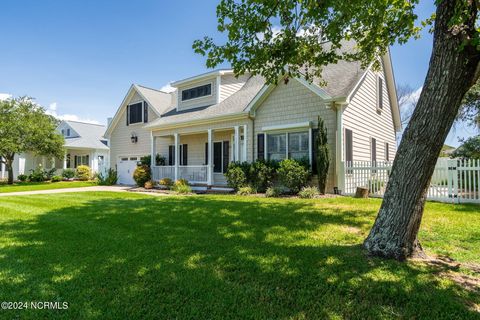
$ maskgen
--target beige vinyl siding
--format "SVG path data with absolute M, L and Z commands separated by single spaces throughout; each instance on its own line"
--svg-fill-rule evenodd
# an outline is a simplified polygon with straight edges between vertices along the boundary
M 194 82 L 178 87 L 178 110 L 186 110 L 194 108 L 212 105 L 216 103 L 217 87 L 217 81 L 215 77 L 210 79 L 201 81 Z M 182 101 L 182 91 L 204 85 L 208 85 L 206 84 L 211 84 L 211 95 L 203 97 Z
M 227 74 L 229 75 L 224 75 L 221 77 L 220 94 L 220 102 L 224 100 L 236 92 L 241 89 L 241 88 L 246 82 L 249 76 L 250 75 L 242 75 L 237 78 L 232 74 Z
M 344 128 L 352 130 L 353 136 L 353 161 L 371 161 L 371 138 L 375 138 L 377 147 L 377 161 L 385 161 L 385 143 L 389 143 L 389 154 L 391 162 L 396 154 L 396 138 L 391 107 L 387 90 L 384 73 L 380 72 L 380 76 L 384 78 L 383 85 L 383 109 L 377 112 L 377 73 L 372 71 L 368 71 L 365 77 L 351 99 L 343 114 L 343 124 Z
M 145 123 L 132 124 L 128 126 L 126 124 L 126 108 L 124 108 L 119 115 L 119 119 L 111 133 L 110 140 L 110 160 L 111 168 L 115 168 L 119 156 L 142 156 L 150 154 L 151 150 L 150 149 L 151 144 L 150 135 L 150 131 L 144 128 Z M 136 92 L 127 103 L 128 104 L 139 102 L 144 100 Z M 149 105 L 148 112 L 148 121 L 150 122 L 159 117 L 154 112 Z M 131 136 L 133 132 L 137 135 L 139 141 L 135 144 L 131 142 Z
M 327 185 L 327 189 L 330 193 L 335 185 L 335 143 L 336 121 L 336 111 L 327 107 L 321 98 L 298 81 L 292 78 L 287 85 L 282 83 L 277 86 L 260 106 L 256 111 L 254 130 L 254 158 L 257 158 L 257 134 L 263 133 L 262 128 L 268 126 L 284 125 L 300 123 L 310 121 L 315 129 L 317 125 L 318 116 L 321 116 L 325 123 L 328 133 L 328 139 L 330 147 L 330 154 L 331 158 Z

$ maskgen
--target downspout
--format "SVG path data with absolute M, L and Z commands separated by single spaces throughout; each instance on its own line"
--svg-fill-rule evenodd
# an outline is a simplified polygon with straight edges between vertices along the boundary
M 348 104 L 347 102 L 341 103 L 337 103 L 333 102 L 333 107 L 336 108 L 336 120 L 337 124 L 336 137 L 336 161 L 335 165 L 336 177 L 336 185 L 339 191 L 340 192 L 344 192 L 344 183 L 345 179 L 344 164 L 343 162 L 344 158 L 343 151 L 344 153 L 343 128 L 343 113 Z

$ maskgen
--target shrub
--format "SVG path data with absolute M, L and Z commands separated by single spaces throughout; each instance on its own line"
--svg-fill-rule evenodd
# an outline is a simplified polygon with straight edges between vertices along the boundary
M 236 190 L 238 190 L 242 187 L 244 187 L 247 183 L 247 176 L 238 163 L 230 163 L 226 172 L 225 175 L 226 178 L 229 186 Z
M 156 155 L 156 159 L 155 165 L 160 166 L 165 166 L 166 164 L 166 158 L 163 156 L 159 154 Z M 151 165 L 151 155 L 146 155 L 148 156 L 141 157 L 140 161 L 141 165 L 144 165 L 150 167 Z
M 64 171 L 63 169 L 62 176 L 67 179 L 71 179 L 75 177 L 75 171 L 72 169 L 65 169 Z
M 281 193 L 279 189 L 275 187 L 268 187 L 265 193 L 266 198 L 267 197 L 279 197 Z
M 91 177 L 91 170 L 89 166 L 83 165 L 81 165 L 76 168 L 76 172 L 75 174 L 76 178 L 82 181 L 86 181 L 90 179 Z
M 107 174 L 99 173 L 97 176 L 99 186 L 100 185 L 113 185 L 117 184 L 118 180 L 118 175 L 117 171 L 111 168 L 105 173 Z
M 155 184 L 155 182 L 151 180 L 148 181 L 144 183 L 146 184 L 144 185 L 145 189 L 150 189 L 154 188 Z
M 62 177 L 58 175 L 54 175 L 50 180 L 52 181 L 50 182 L 59 182 L 63 180 L 63 178 Z
M 173 186 L 173 182 L 172 179 L 168 178 L 164 178 L 159 181 L 159 184 L 168 188 L 171 188 Z
M 286 159 L 281 161 L 279 165 L 278 173 L 280 180 L 284 186 L 288 188 L 291 192 L 295 194 L 299 192 L 302 187 L 306 186 L 309 177 L 309 173 L 307 169 L 297 161 L 292 159 Z
M 275 175 L 275 170 L 273 166 L 263 161 L 256 161 L 251 164 L 250 169 L 250 174 L 248 174 L 249 179 L 248 183 L 257 190 L 261 192 L 265 192 L 268 187 L 272 185 Z
M 56 170 L 57 169 L 53 168 L 49 170 L 44 170 L 44 176 L 45 180 L 51 180 L 54 175 L 55 177 L 56 171 Z
M 24 174 L 21 174 L 17 176 L 17 179 L 20 181 L 25 182 L 28 178 L 28 176 Z
M 174 191 L 181 194 L 185 194 L 192 193 L 192 191 L 191 187 L 187 184 L 180 183 L 175 183 L 174 187 L 173 188 Z M 176 181 L 178 182 L 178 180 Z
M 180 179 L 176 180 L 174 184 L 176 185 L 174 186 L 186 185 L 188 186 L 189 185 L 188 180 L 184 179 Z
M 133 175 L 133 178 L 138 186 L 140 187 L 144 187 L 145 183 L 151 179 L 150 167 L 143 165 L 141 165 L 136 168 Z
M 324 125 L 324 121 L 318 116 L 318 130 L 316 138 L 316 160 L 318 176 L 318 185 L 319 191 L 323 194 L 325 194 L 327 179 L 328 171 L 330 164 L 329 152 L 329 148 L 327 138 L 327 129 Z
M 246 195 L 250 195 L 256 193 L 256 190 L 250 186 L 246 186 L 238 189 L 237 194 L 245 196 Z
M 319 194 L 319 191 L 317 187 L 303 187 L 298 194 L 299 197 L 302 198 L 306 199 L 309 198 L 313 198 Z
M 28 180 L 32 182 L 41 182 L 45 181 L 45 175 L 44 171 L 41 166 L 39 166 L 35 169 L 30 169 L 31 173 L 28 177 Z

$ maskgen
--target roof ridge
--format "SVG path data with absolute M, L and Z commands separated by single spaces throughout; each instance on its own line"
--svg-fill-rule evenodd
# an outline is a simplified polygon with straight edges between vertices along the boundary
M 66 122 L 71 122 L 85 124 L 91 125 L 100 126 L 106 127 L 106 125 L 94 123 L 81 121 L 75 120 L 62 120 Z
M 147 89 L 159 92 L 170 95 L 171 94 L 165 91 L 153 88 L 147 87 L 143 85 L 137 84 L 134 85 Z

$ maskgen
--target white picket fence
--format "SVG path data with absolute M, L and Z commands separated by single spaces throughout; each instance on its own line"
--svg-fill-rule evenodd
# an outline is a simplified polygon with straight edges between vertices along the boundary
M 440 159 L 436 165 L 426 197 L 430 200 L 455 203 L 480 203 L 480 160 Z M 392 162 L 377 162 L 356 161 L 344 163 L 344 194 L 349 195 L 354 195 L 357 187 L 363 187 L 368 188 L 372 197 L 383 197 L 388 181 L 392 166 Z

